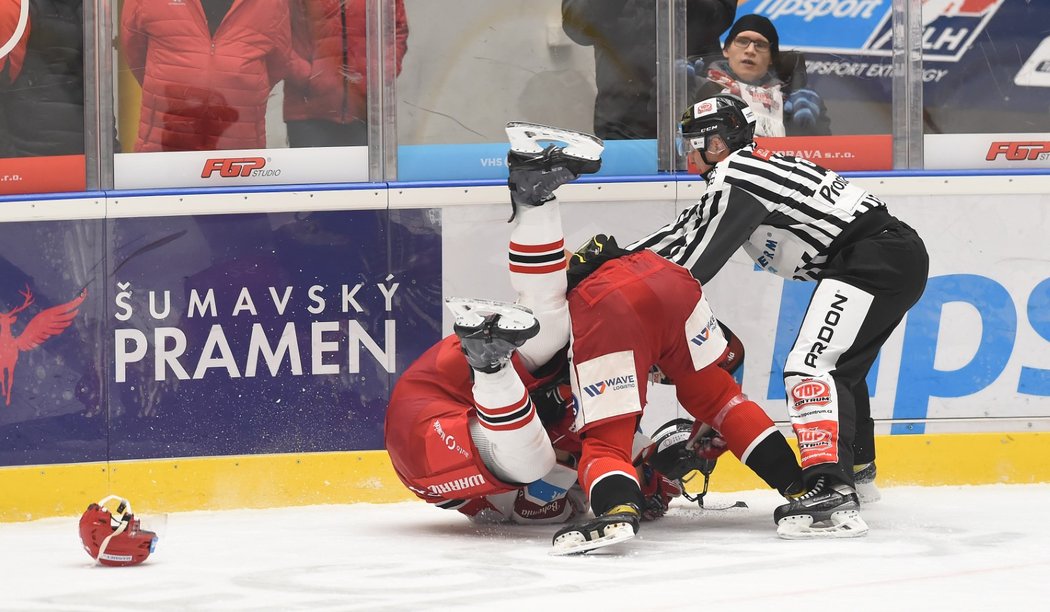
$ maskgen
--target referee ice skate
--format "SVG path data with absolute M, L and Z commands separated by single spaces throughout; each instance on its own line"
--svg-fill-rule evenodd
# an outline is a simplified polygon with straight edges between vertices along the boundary
M 868 530 L 859 513 L 860 502 L 878 498 L 874 482 L 874 433 L 865 378 L 883 343 L 924 290 L 928 273 L 928 257 L 924 244 L 914 230 L 890 214 L 883 201 L 830 170 L 809 161 L 764 150 L 753 141 L 755 117 L 746 103 L 733 95 L 723 94 L 699 101 L 686 110 L 681 121 L 680 151 L 708 182 L 700 202 L 681 213 L 674 222 L 628 246 L 628 250 L 648 248 L 689 269 L 702 284 L 710 280 L 741 245 L 760 267 L 785 278 L 818 282 L 785 367 L 784 378 L 789 416 L 798 440 L 807 491 L 776 510 L 775 517 L 781 537 L 860 536 Z

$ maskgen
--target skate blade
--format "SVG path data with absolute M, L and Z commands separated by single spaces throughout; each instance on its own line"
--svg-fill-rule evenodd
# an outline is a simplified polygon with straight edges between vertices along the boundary
M 604 142 L 600 139 L 593 135 L 581 132 L 533 123 L 515 121 L 507 124 L 505 129 L 511 146 L 511 150 L 519 153 L 534 154 L 542 152 L 544 148 L 539 141 L 554 141 L 564 143 L 563 153 L 568 156 L 591 161 L 599 160 L 604 149 Z
M 582 554 L 589 551 L 619 543 L 631 539 L 636 535 L 632 526 L 626 522 L 621 523 L 612 523 L 605 526 L 604 531 L 604 536 L 587 539 L 582 532 L 576 531 L 565 533 L 555 539 L 550 554 L 556 556 Z
M 782 518 L 777 527 L 777 534 L 781 539 L 797 540 L 827 538 L 842 538 L 863 537 L 870 529 L 857 510 L 843 510 L 837 512 L 833 512 L 828 520 L 815 524 L 811 515 L 795 515 Z
M 455 324 L 468 329 L 480 326 L 484 322 L 484 318 L 491 314 L 499 314 L 500 318 L 496 325 L 498 328 L 509 331 L 519 331 L 528 329 L 536 325 L 536 320 L 530 309 L 519 304 L 506 303 L 480 299 L 448 297 L 445 301 L 446 305 L 455 317 Z

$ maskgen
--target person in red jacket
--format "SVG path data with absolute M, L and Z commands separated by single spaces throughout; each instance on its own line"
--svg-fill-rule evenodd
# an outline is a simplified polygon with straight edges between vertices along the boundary
M 305 78 L 306 64 L 292 52 L 288 0 L 184 0 L 177 2 L 153 2 L 146 0 L 125 0 L 121 17 L 121 42 L 128 66 L 142 87 L 139 128 L 134 150 L 142 152 L 266 148 L 266 103 L 272 87 L 284 78 Z
M 290 0 L 292 13 L 292 43 L 296 53 L 309 63 L 309 78 L 301 83 L 286 83 L 284 93 L 284 117 L 290 147 L 337 146 L 366 145 L 368 140 L 367 117 L 367 77 L 366 0 Z M 396 75 L 401 71 L 402 59 L 407 49 L 408 27 L 403 0 L 394 0 L 396 53 L 393 59 Z
M 29 0 L 0 0 L 0 85 L 6 85 L 12 83 L 19 75 L 26 52 L 26 47 L 30 31 L 30 25 L 28 5 Z

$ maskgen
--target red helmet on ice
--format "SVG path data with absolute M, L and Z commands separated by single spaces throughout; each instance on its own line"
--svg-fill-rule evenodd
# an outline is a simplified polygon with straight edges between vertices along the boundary
M 154 549 L 158 538 L 154 532 L 141 529 L 139 520 L 134 517 L 128 500 L 115 496 L 109 496 L 96 503 L 90 504 L 80 520 L 79 531 L 84 548 L 90 556 L 102 565 L 113 566 L 127 566 L 140 564 L 147 559 Z M 111 501 L 120 502 L 112 512 L 105 504 Z

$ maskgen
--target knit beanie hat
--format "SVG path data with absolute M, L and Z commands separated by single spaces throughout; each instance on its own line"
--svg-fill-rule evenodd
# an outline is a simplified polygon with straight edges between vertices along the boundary
M 741 17 L 735 22 L 729 31 L 725 40 L 724 48 L 728 48 L 733 39 L 741 32 L 752 31 L 762 35 L 769 41 L 771 53 L 774 59 L 775 59 L 779 52 L 779 37 L 775 27 L 771 21 L 764 16 L 755 14 L 749 14 Z

